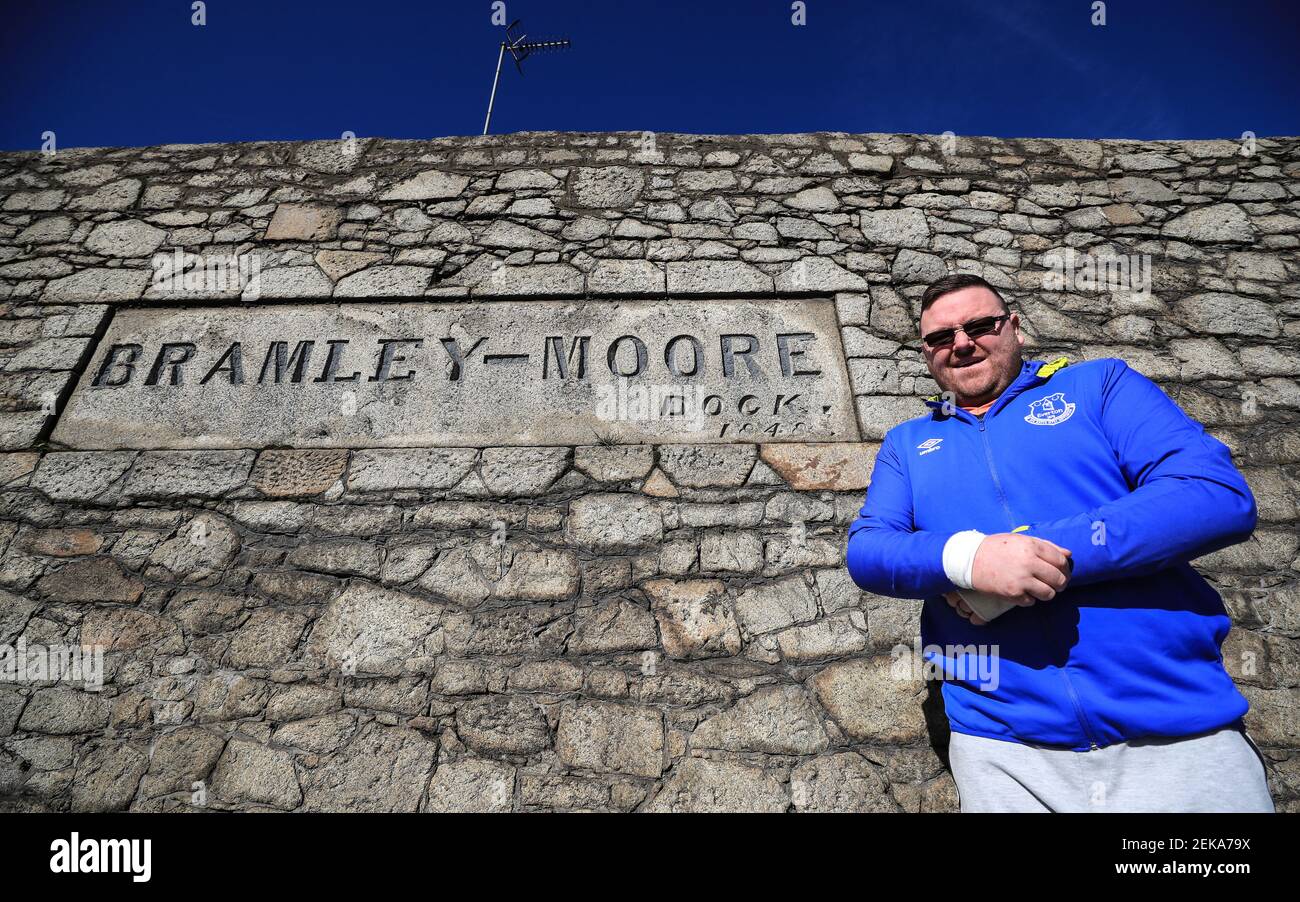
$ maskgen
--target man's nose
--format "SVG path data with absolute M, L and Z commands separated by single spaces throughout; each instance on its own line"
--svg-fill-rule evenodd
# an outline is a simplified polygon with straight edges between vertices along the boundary
M 964 330 L 958 330 L 955 337 L 953 347 L 954 353 L 959 352 L 966 352 L 975 347 L 975 342 L 967 336 Z

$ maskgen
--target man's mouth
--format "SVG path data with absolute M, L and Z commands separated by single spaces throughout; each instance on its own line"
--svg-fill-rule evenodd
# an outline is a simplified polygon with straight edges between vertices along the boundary
M 986 358 L 983 359 L 964 362 L 966 363 L 951 364 L 949 368 L 964 368 L 982 363 Z

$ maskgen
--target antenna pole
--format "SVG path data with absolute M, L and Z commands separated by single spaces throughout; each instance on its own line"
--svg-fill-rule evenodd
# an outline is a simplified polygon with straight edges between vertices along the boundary
M 494 100 L 500 75 L 501 67 L 506 46 L 505 42 L 501 42 L 496 70 L 483 131 L 483 135 L 487 135 L 488 133 Z
M 506 27 L 506 40 L 500 44 L 498 60 L 483 131 L 483 135 L 488 135 L 491 116 L 505 51 L 509 50 L 519 72 L 522 77 L 522 63 L 534 50 L 564 49 L 570 47 L 570 41 L 566 39 L 528 42 L 523 34 L 515 35 L 520 22 L 516 20 Z

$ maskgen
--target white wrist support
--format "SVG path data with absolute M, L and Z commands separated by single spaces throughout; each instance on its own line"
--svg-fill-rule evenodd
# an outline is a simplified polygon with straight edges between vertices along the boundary
M 1015 606 L 1012 602 L 999 596 L 979 592 L 972 589 L 962 589 L 957 593 L 966 602 L 967 606 L 988 623 Z
M 966 530 L 953 534 L 947 541 L 943 550 L 942 558 L 945 574 L 954 584 L 963 589 L 973 589 L 972 575 L 974 560 L 979 547 L 985 537 L 985 533 L 975 530 Z

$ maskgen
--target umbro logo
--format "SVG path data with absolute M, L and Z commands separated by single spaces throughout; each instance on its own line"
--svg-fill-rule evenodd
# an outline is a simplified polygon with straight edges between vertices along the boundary
M 931 438 L 923 442 L 917 446 L 921 455 L 925 455 L 934 451 L 939 450 L 942 440 L 941 438 Z

